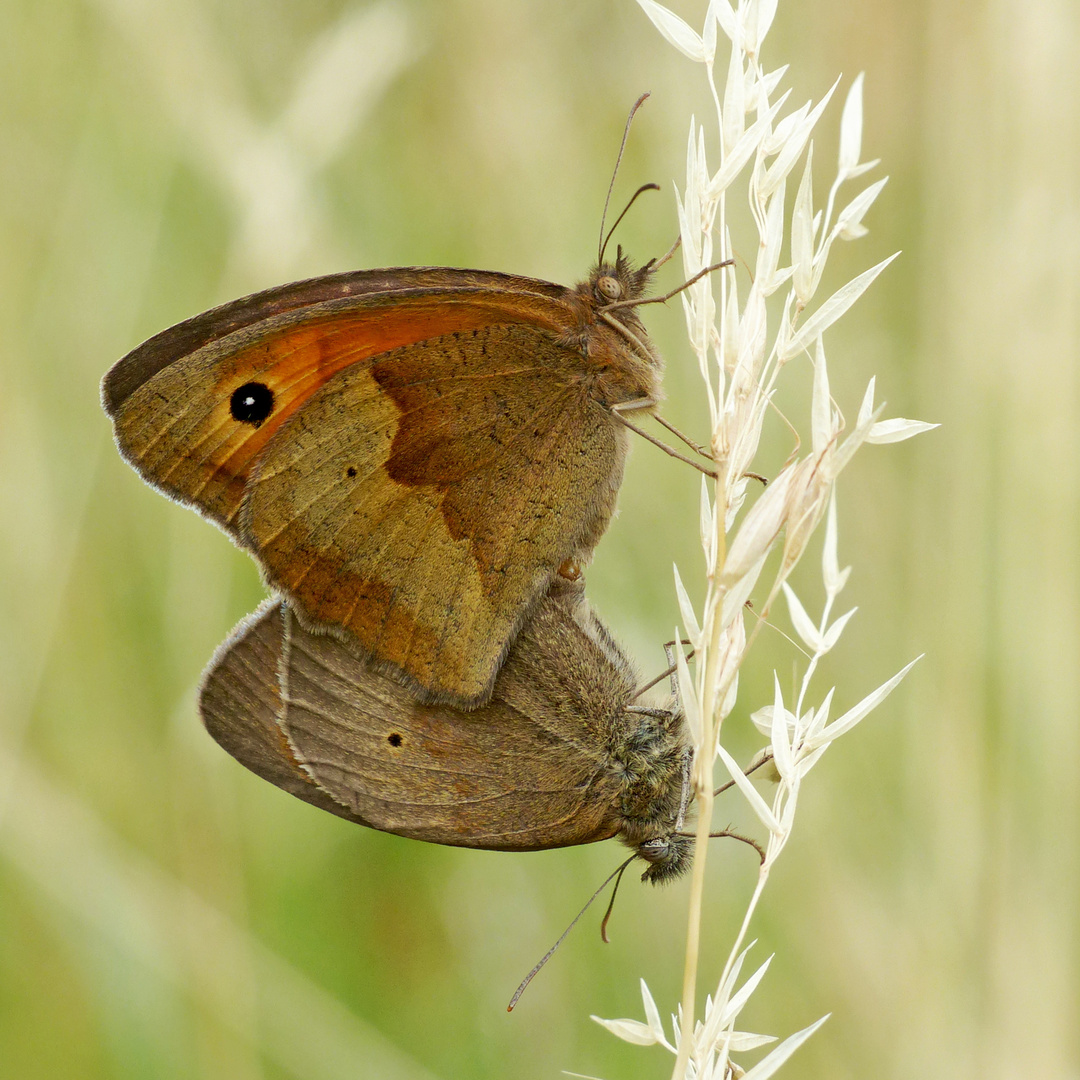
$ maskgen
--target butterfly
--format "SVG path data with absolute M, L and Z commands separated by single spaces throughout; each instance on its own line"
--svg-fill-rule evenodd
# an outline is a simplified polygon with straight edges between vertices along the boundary
M 225 304 L 155 335 L 117 362 L 104 378 L 101 396 L 121 454 L 149 484 L 204 514 L 256 557 L 270 586 L 283 596 L 296 623 L 335 634 L 377 671 L 392 674 L 422 700 L 473 709 L 490 699 L 500 665 L 562 566 L 587 560 L 613 514 L 627 450 L 626 411 L 650 411 L 659 399 L 661 362 L 636 313 L 655 267 L 653 260 L 636 270 L 620 251 L 614 263 L 601 261 L 585 281 L 571 288 L 525 277 L 462 269 L 408 268 L 348 272 L 285 285 Z
M 333 636 L 308 632 L 287 602 L 275 597 L 238 626 L 217 652 L 205 674 L 198 703 L 205 726 L 218 743 L 251 771 L 303 800 L 346 819 L 406 837 L 457 846 L 518 851 L 576 845 L 617 836 L 648 864 L 642 879 L 660 883 L 681 875 L 691 862 L 693 839 L 679 835 L 689 802 L 692 749 L 682 710 L 635 706 L 637 680 L 627 658 L 584 599 L 583 583 L 557 578 L 512 645 L 488 703 L 472 712 L 417 701 L 398 681 L 377 673 Z

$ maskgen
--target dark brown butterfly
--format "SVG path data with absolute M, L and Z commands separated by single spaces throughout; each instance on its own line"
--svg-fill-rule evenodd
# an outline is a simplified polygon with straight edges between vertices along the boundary
M 282 286 L 215 308 L 153 336 L 117 363 L 104 378 L 102 393 L 121 453 L 148 483 L 205 514 L 257 557 L 271 585 L 285 596 L 308 628 L 331 628 L 381 671 L 391 672 L 423 699 L 472 708 L 486 701 L 511 643 L 566 560 L 587 560 L 612 515 L 628 442 L 620 412 L 651 409 L 659 397 L 660 361 L 635 313 L 654 266 L 633 269 L 621 253 L 574 288 L 504 274 L 444 268 L 409 268 L 350 272 Z
M 211 662 L 201 690 L 200 709 L 207 728 L 220 745 L 252 771 L 299 798 L 352 821 L 403 836 L 445 844 L 499 850 L 531 850 L 580 844 L 617 836 L 649 864 L 642 877 L 658 883 L 680 875 L 690 863 L 693 841 L 678 834 L 687 808 L 692 751 L 682 711 L 634 706 L 636 679 L 625 656 L 584 600 L 582 583 L 558 578 L 522 629 L 498 675 L 490 702 L 471 713 L 417 701 L 397 681 L 376 673 L 333 637 L 307 632 L 284 601 L 272 601 L 239 625 Z

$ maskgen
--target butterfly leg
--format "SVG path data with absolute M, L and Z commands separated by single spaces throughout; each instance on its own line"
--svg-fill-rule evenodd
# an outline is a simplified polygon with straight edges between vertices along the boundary
M 711 452 L 698 444 L 691 439 L 663 417 L 654 413 L 652 417 L 694 451 L 710 461 L 715 461 Z M 749 471 L 743 471 L 742 477 L 756 480 L 764 486 L 768 486 L 769 480 L 760 474 Z
M 712 453 L 691 439 L 671 423 L 661 416 L 657 414 L 653 414 L 653 418 L 664 427 L 695 452 L 711 461 L 714 460 Z
M 659 448 L 669 455 L 687 464 L 715 480 L 718 476 L 717 472 L 702 465 L 690 458 L 682 454 L 650 434 L 622 414 L 627 411 L 634 411 L 656 404 L 650 399 L 641 399 L 632 401 L 620 403 L 610 406 L 611 413 L 622 424 Z
M 773 760 L 773 755 L 771 751 L 764 751 L 744 770 L 744 774 L 748 776 L 769 762 Z M 714 797 L 722 793 L 732 787 L 736 781 L 729 780 L 714 791 Z
M 677 669 L 672 648 L 674 641 L 670 641 L 664 644 L 665 654 L 669 663 L 668 667 L 657 676 L 636 690 L 634 700 L 669 676 L 673 676 Z M 686 645 L 692 644 L 688 639 L 683 639 L 679 644 Z M 694 649 L 687 654 L 687 661 L 694 656 Z M 677 693 L 677 689 L 673 683 L 673 693 Z
M 726 829 L 715 832 L 709 834 L 710 838 L 730 837 L 737 840 L 752 847 L 757 853 L 762 863 L 765 863 L 766 853 L 758 842 L 751 838 L 735 832 L 730 829 Z
M 649 434 L 622 415 L 622 411 L 635 411 L 656 404 L 652 399 L 642 399 L 611 406 L 612 412 L 620 422 L 670 455 L 688 464 L 714 479 L 718 478 L 717 473 L 684 456 L 667 445 Z M 688 437 L 663 417 L 654 413 L 653 418 L 693 450 L 710 461 L 715 461 L 711 453 Z M 744 471 L 741 476 L 760 482 L 764 488 L 770 481 L 760 474 L 750 471 Z
M 670 673 L 671 687 L 671 691 L 675 708 L 681 710 L 681 702 L 679 694 L 679 688 L 677 672 L 677 664 L 674 653 L 675 642 L 671 641 L 664 644 L 665 656 L 667 660 Z

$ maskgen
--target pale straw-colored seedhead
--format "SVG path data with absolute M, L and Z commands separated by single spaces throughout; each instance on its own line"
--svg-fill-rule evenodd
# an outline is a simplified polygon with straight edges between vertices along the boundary
M 717 481 L 703 483 L 699 516 L 707 576 L 704 605 L 695 611 L 676 567 L 676 593 L 693 660 L 677 657 L 677 678 L 696 752 L 694 782 L 698 819 L 683 997 L 669 1037 L 644 980 L 642 990 L 646 1021 L 598 1020 L 613 1033 L 631 1043 L 664 1045 L 675 1057 L 674 1078 L 770 1077 L 825 1018 L 784 1040 L 745 1072 L 731 1058 L 776 1040 L 735 1029 L 738 1015 L 764 975 L 768 960 L 738 987 L 748 926 L 773 864 L 791 836 L 801 783 L 832 742 L 869 714 L 902 680 L 915 661 L 831 722 L 832 689 L 819 697 L 812 683 L 821 658 L 835 647 L 856 609 L 832 616 L 851 569 L 838 565 L 836 478 L 862 445 L 904 440 L 936 425 L 903 419 L 880 420 L 872 377 L 850 428 L 830 393 L 824 334 L 849 310 L 894 257 L 884 260 L 822 298 L 820 288 L 832 246 L 867 234 L 864 218 L 887 181 L 879 178 L 847 199 L 845 187 L 879 163 L 862 159 L 862 74 L 848 88 L 841 116 L 837 168 L 823 210 L 814 210 L 812 135 L 840 83 L 834 84 L 819 102 L 791 109 L 782 85 L 785 68 L 765 69 L 762 50 L 778 0 L 710 0 L 701 33 L 654 0 L 637 1 L 665 39 L 704 72 L 716 111 L 709 124 L 690 119 L 685 186 L 676 196 L 686 279 L 733 255 L 728 198 L 747 199 L 757 246 L 750 278 L 732 265 L 699 280 L 681 294 L 690 346 L 706 389 Z M 716 986 L 697 1019 L 694 999 L 697 953 L 717 758 L 754 812 L 766 834 L 763 863 L 739 933 Z M 772 702 L 754 710 L 738 699 L 739 669 L 782 592 L 795 644 L 799 642 L 806 658 L 794 701 L 786 702 L 777 677 Z M 777 388 L 789 363 L 813 365 L 813 389 L 809 413 L 787 463 L 763 491 L 750 476 Z M 773 761 L 775 784 L 767 798 L 723 746 L 720 730 L 738 702 L 768 743 L 754 761 Z M 815 619 L 787 581 L 823 519 L 826 523 L 821 568 L 826 601 Z M 749 632 L 745 604 L 754 595 L 756 612 Z

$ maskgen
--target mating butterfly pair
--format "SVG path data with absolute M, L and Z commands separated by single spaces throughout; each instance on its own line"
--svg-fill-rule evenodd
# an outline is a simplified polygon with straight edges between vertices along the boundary
M 121 453 L 148 483 L 205 514 L 255 557 L 278 597 L 241 625 L 216 656 L 205 678 L 200 706 L 210 732 L 240 762 L 284 789 L 341 816 L 403 835 L 464 846 L 520 850 L 577 844 L 619 835 L 649 862 L 646 878 L 665 880 L 688 866 L 691 841 L 678 835 L 688 800 L 690 749 L 681 712 L 634 706 L 636 682 L 627 660 L 562 569 L 588 560 L 613 511 L 629 439 L 622 413 L 652 409 L 659 396 L 660 362 L 636 313 L 653 265 L 634 271 L 621 255 L 574 288 L 489 272 L 427 268 L 354 272 L 282 286 L 208 311 L 153 337 L 118 362 L 103 380 L 103 398 Z

